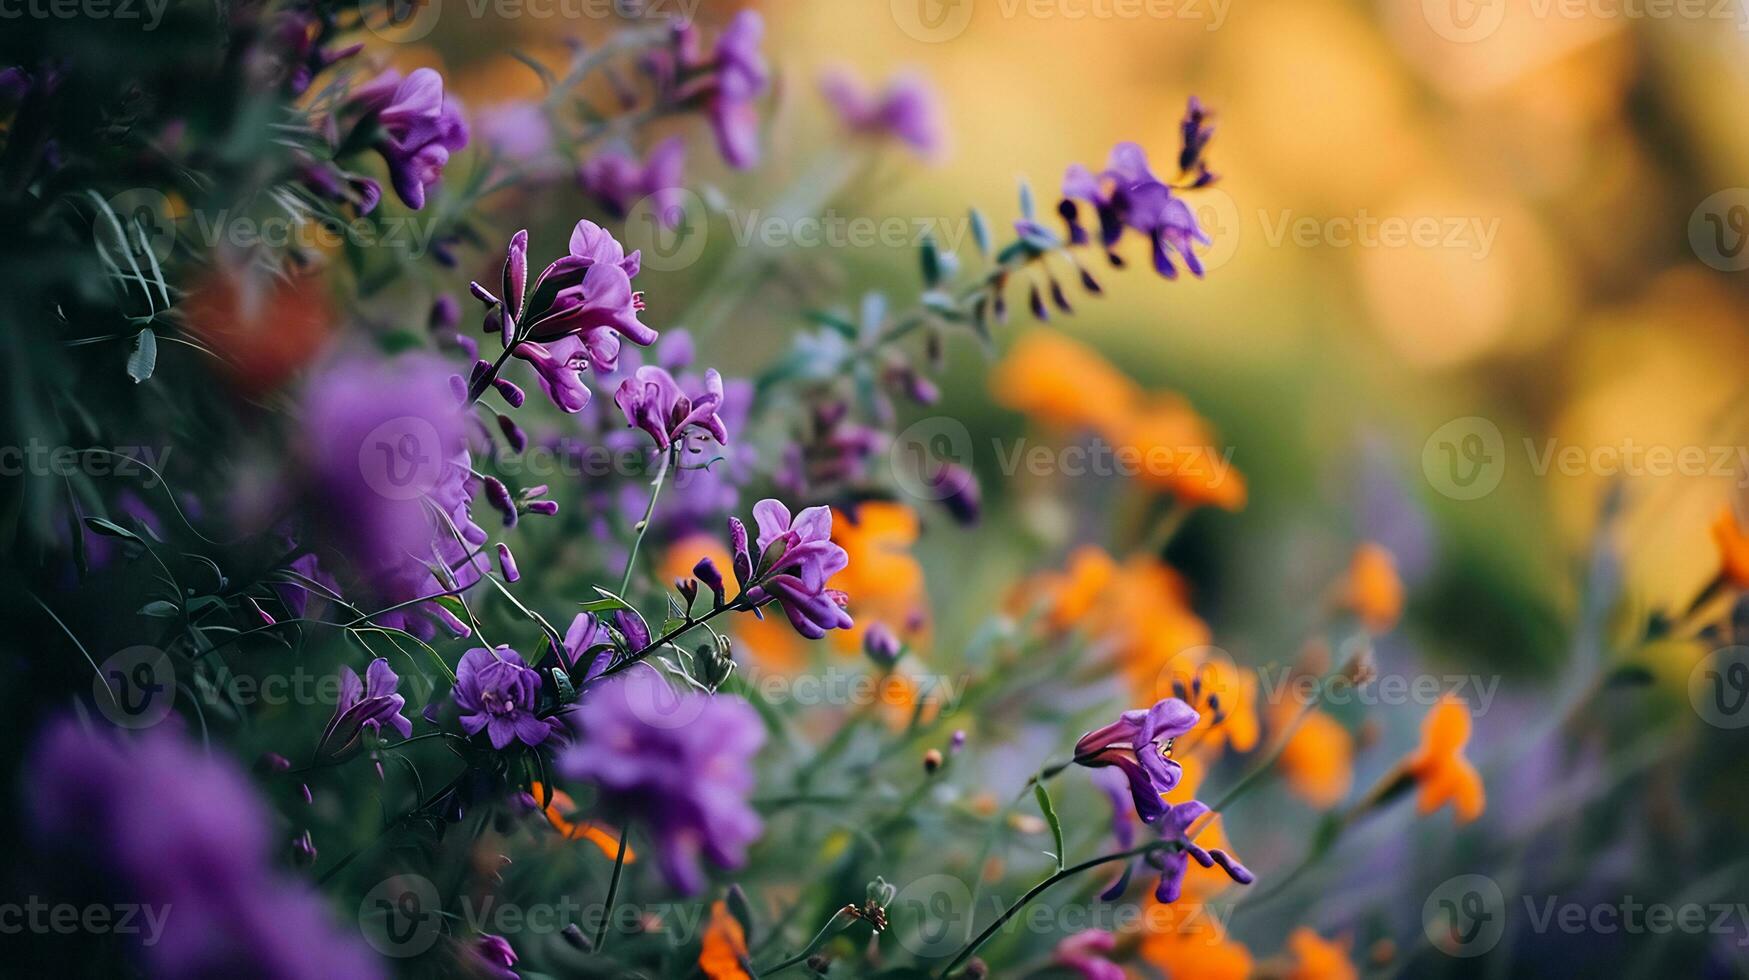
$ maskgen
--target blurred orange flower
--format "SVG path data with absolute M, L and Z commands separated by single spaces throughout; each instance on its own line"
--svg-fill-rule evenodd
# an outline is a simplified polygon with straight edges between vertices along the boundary
M 1068 430 L 1088 428 L 1107 433 L 1121 423 L 1141 398 L 1139 386 L 1090 348 L 1055 331 L 1040 329 L 1024 334 L 992 371 L 990 385 L 996 401 L 1053 428 Z
M 1744 533 L 1730 506 L 1722 507 L 1712 527 L 1712 533 L 1719 553 L 1720 563 L 1720 576 L 1731 584 L 1740 588 L 1749 588 L 1749 536 Z
M 1421 785 L 1416 806 L 1421 814 L 1432 813 L 1449 801 L 1453 804 L 1459 822 L 1469 822 L 1480 816 L 1485 807 L 1485 791 L 1480 775 L 1462 753 L 1471 733 L 1471 721 L 1466 701 L 1447 693 L 1424 719 L 1421 746 L 1403 762 L 1403 771 Z
M 567 840 L 585 840 L 593 844 L 609 858 L 618 858 L 619 837 L 613 830 L 599 823 L 588 821 L 573 821 L 570 816 L 576 812 L 575 802 L 566 792 L 555 789 L 542 812 L 549 824 Z M 532 785 L 532 794 L 537 802 L 543 797 L 543 784 L 535 781 Z M 634 849 L 628 844 L 626 848 L 625 862 L 629 864 L 636 860 Z
M 1187 506 L 1210 505 L 1231 511 L 1243 508 L 1248 492 L 1244 477 L 1231 465 L 1229 453 L 1217 446 L 1211 425 L 1193 410 L 1188 401 L 1176 394 L 1157 393 L 1126 414 L 1104 433 L 1117 448 L 1128 451 L 1139 468 L 1138 479 L 1144 484 L 1174 495 Z
M 1293 962 L 1286 974 L 1286 980 L 1357 980 L 1359 974 L 1349 958 L 1348 942 L 1344 940 L 1325 940 L 1312 930 L 1303 926 L 1295 929 L 1288 938 L 1287 951 Z
M 1253 960 L 1250 952 L 1243 944 L 1229 938 L 1217 917 L 1208 913 L 1204 907 L 1184 904 L 1182 900 L 1169 907 L 1150 905 L 1151 912 L 1168 907 L 1176 914 L 1169 916 L 1171 924 L 1166 928 L 1150 931 L 1143 939 L 1139 952 L 1143 959 L 1162 970 L 1173 980 L 1244 980 L 1251 975 Z
M 1315 808 L 1322 810 L 1330 808 L 1347 796 L 1352 786 L 1354 742 L 1352 734 L 1327 713 L 1314 709 L 1306 714 L 1289 738 L 1276 762 L 1290 790 Z M 1289 725 L 1301 709 L 1297 703 L 1288 699 L 1271 709 L 1272 725 Z
M 223 372 L 246 394 L 257 395 L 278 389 L 318 355 L 332 333 L 335 319 L 325 278 L 316 273 L 295 273 L 282 277 L 265 274 L 253 269 L 231 270 L 221 265 L 215 267 L 194 284 L 179 306 L 189 333 L 217 354 Z
M 1084 621 L 1104 598 L 1118 571 L 1114 560 L 1102 549 L 1092 546 L 1085 546 L 1076 550 L 1070 557 L 1067 568 L 1061 573 L 1046 572 L 1031 578 L 1016 591 L 1016 602 L 1042 597 L 1047 601 L 1046 622 L 1053 630 L 1064 630 Z M 1016 608 L 1016 613 L 1024 613 L 1028 610 Z
M 1245 480 L 1230 464 L 1229 454 L 1217 447 L 1213 428 L 1178 394 L 1166 392 L 1147 394 L 1094 350 L 1059 334 L 1039 329 L 1024 336 L 993 371 L 991 383 L 995 399 L 1049 426 L 1061 430 L 1092 429 L 1123 454 L 1125 464 L 1137 466 L 1136 477 L 1143 485 L 1173 495 L 1188 506 L 1211 505 L 1231 510 L 1242 508 L 1248 496 Z
M 710 921 L 704 934 L 698 964 L 700 971 L 711 980 L 752 980 L 746 966 L 748 953 L 744 929 L 740 923 L 729 911 L 723 899 L 712 903 Z
M 1356 615 L 1369 633 L 1380 634 L 1387 632 L 1395 626 L 1401 615 L 1404 603 L 1404 588 L 1398 575 L 1394 557 L 1384 546 L 1365 541 L 1356 549 L 1342 585 L 1341 605 Z
M 920 534 L 920 520 L 915 510 L 895 502 L 872 501 L 857 506 L 854 515 L 834 509 L 832 539 L 847 551 L 849 565 L 834 576 L 831 585 L 849 595 L 851 612 L 857 624 L 850 630 L 835 631 L 830 638 L 840 651 L 853 652 L 860 650 L 863 634 L 870 623 L 880 621 L 915 647 L 928 619 L 923 567 L 911 552 Z

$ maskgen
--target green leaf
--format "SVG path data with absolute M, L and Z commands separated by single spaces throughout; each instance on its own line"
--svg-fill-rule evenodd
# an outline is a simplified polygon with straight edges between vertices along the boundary
M 808 311 L 805 315 L 806 319 L 818 325 L 827 327 L 837 332 L 847 339 L 854 340 L 859 335 L 856 325 L 842 316 L 828 311 Z
M 86 517 L 84 521 L 87 527 L 94 532 L 103 536 L 119 538 L 137 544 L 144 546 L 145 542 L 135 533 L 104 518 L 92 517 Z
M 1050 797 L 1043 784 L 1034 782 L 1034 795 L 1042 813 L 1048 824 L 1053 836 L 1057 871 L 1061 871 L 1065 868 L 1063 830 L 1058 816 L 1055 811 Z
M 155 334 L 150 328 L 144 328 L 136 336 L 126 366 L 127 372 L 136 384 L 149 379 L 154 372 L 157 359 L 158 346 Z
M 940 252 L 932 236 L 924 235 L 921 247 L 921 257 L 922 273 L 925 285 L 932 288 L 939 284 L 943 276 L 943 272 Z
M 148 603 L 139 610 L 139 614 L 151 617 L 172 619 L 180 616 L 180 610 L 175 603 L 164 600 L 157 600 Z
M 992 249 L 989 227 L 981 211 L 973 207 L 969 212 L 972 233 L 977 247 L 982 255 L 988 260 Z
M 1019 190 L 1019 204 L 1022 217 L 1029 222 L 1035 220 L 1035 205 L 1032 191 L 1028 182 L 1022 181 Z
M 603 597 L 601 599 L 580 603 L 581 608 L 586 612 L 596 613 L 613 611 L 622 609 L 636 611 L 626 600 L 606 589 L 596 585 L 595 591 Z
M 577 693 L 567 673 L 561 667 L 553 667 L 550 672 L 555 684 L 561 704 L 568 704 L 574 702 L 577 698 Z

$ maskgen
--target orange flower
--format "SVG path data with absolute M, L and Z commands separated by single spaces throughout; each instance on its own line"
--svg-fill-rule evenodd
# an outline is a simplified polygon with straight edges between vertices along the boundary
M 740 923 L 729 911 L 723 899 L 712 903 L 710 922 L 704 934 L 698 964 L 700 971 L 711 980 L 752 980 L 747 968 L 748 951 L 744 930 Z
M 1720 577 L 1740 588 L 1749 588 L 1749 536 L 1743 532 L 1730 506 L 1725 505 L 1712 526 L 1712 532 L 1720 557 Z
M 1257 746 L 1260 735 L 1260 724 L 1257 711 L 1258 680 L 1254 673 L 1238 666 L 1229 658 L 1212 647 L 1179 656 L 1165 673 L 1156 675 L 1161 697 L 1183 690 L 1185 696 L 1202 715 L 1197 727 L 1180 739 L 1188 752 L 1213 755 L 1228 747 L 1237 752 L 1248 752 Z
M 1290 790 L 1317 809 L 1328 809 L 1346 797 L 1352 786 L 1354 741 L 1352 735 L 1328 713 L 1313 709 L 1302 719 L 1284 747 L 1276 763 Z M 1280 725 L 1291 724 L 1301 707 L 1291 700 L 1281 702 L 1272 712 L 1272 721 Z
M 1068 567 L 1061 573 L 1047 573 L 1037 576 L 1016 593 L 1019 600 L 1042 596 L 1049 601 L 1045 622 L 1054 630 L 1064 630 L 1080 624 L 1091 615 L 1104 598 L 1117 573 L 1117 566 L 1109 555 L 1095 546 L 1083 546 L 1070 555 Z M 1015 609 L 1021 614 L 1026 609 Z
M 564 792 L 555 789 L 542 812 L 549 824 L 567 840 L 585 840 L 595 845 L 609 858 L 617 858 L 620 838 L 609 828 L 599 823 L 586 821 L 572 821 L 571 816 L 576 810 L 573 799 Z M 543 797 L 543 785 L 536 781 L 532 786 L 532 793 L 537 802 Z M 625 860 L 628 865 L 636 860 L 634 849 L 627 844 Z
M 1141 943 L 1139 952 L 1143 959 L 1164 971 L 1171 980 L 1245 980 L 1252 972 L 1253 961 L 1250 952 L 1243 944 L 1229 938 L 1219 919 L 1202 906 L 1187 904 L 1182 900 L 1170 906 L 1149 905 L 1150 930 Z M 1154 925 L 1160 919 L 1166 920 L 1163 928 Z
M 278 389 L 319 354 L 333 331 L 334 317 L 327 281 L 319 274 L 295 274 L 285 278 L 262 274 L 255 270 L 230 270 L 217 266 L 196 281 L 180 305 L 187 330 L 193 337 L 218 353 L 220 370 L 245 393 L 253 395 Z
M 1307 927 L 1297 927 L 1287 940 L 1287 951 L 1294 962 L 1286 974 L 1286 980 L 1357 980 L 1359 974 L 1350 960 L 1347 940 L 1326 940 Z
M 1404 603 L 1404 590 L 1392 555 L 1385 547 L 1366 541 L 1356 549 L 1344 581 L 1341 602 L 1343 607 L 1353 611 L 1368 631 L 1377 634 L 1388 632 L 1400 618 Z
M 832 540 L 845 549 L 850 564 L 834 576 L 830 585 L 847 593 L 856 624 L 852 629 L 832 632 L 832 642 L 843 652 L 859 652 L 867 625 L 879 620 L 916 647 L 928 612 L 922 564 L 910 553 L 920 534 L 920 519 L 914 510 L 900 503 L 875 501 L 858 505 L 854 516 L 834 509 Z
M 1480 774 L 1461 753 L 1471 734 L 1471 722 L 1466 702 L 1452 694 L 1446 694 L 1423 721 L 1421 746 L 1403 761 L 1404 772 L 1420 784 L 1417 805 L 1420 814 L 1430 814 L 1448 802 L 1453 803 L 1459 822 L 1471 822 L 1485 810 L 1485 790 Z
M 1023 335 L 992 371 L 990 385 L 997 402 L 1024 413 L 1046 425 L 1060 429 L 1094 429 L 1105 433 L 1123 420 L 1141 398 L 1137 385 L 1092 349 L 1061 334 L 1041 329 Z
M 1138 479 L 1145 484 L 1174 495 L 1187 506 L 1210 505 L 1229 510 L 1242 509 L 1248 497 L 1244 477 L 1231 465 L 1229 453 L 1219 445 L 1210 424 L 1193 410 L 1183 396 L 1161 392 L 1120 419 L 1105 433 L 1115 446 L 1130 453 L 1132 462 L 1139 467 Z

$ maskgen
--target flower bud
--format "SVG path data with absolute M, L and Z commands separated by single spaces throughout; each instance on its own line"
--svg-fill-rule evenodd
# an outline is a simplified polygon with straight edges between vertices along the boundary
M 926 774 L 932 775 L 940 769 L 943 763 L 943 756 L 939 749 L 930 748 L 924 755 L 923 762 Z
M 870 624 L 865 632 L 863 645 L 864 651 L 869 660 L 884 670 L 890 670 L 903 654 L 903 646 L 900 640 L 884 623 L 877 621 Z

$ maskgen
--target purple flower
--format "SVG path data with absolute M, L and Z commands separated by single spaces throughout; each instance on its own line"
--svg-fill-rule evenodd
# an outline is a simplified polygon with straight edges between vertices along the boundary
M 843 607 L 848 601 L 842 592 L 826 588 L 827 579 L 848 565 L 847 552 L 831 540 L 831 510 L 820 505 L 803 510 L 792 523 L 790 512 L 781 502 L 768 498 L 754 505 L 753 512 L 759 531 L 757 560 L 747 552 L 746 530 L 738 520 L 730 519 L 731 538 L 737 579 L 753 583 L 744 592 L 756 607 L 776 600 L 799 634 L 817 640 L 829 629 L 849 629 L 854 623 Z
M 543 743 L 558 723 L 542 719 L 535 714 L 536 698 L 540 684 L 540 675 L 525 665 L 519 655 L 506 645 L 494 649 L 482 647 L 469 650 L 459 663 L 453 697 L 460 711 L 461 728 L 470 736 L 485 730 L 493 747 L 501 750 L 517 739 L 532 747 Z
M 335 922 L 327 901 L 302 883 L 277 871 L 273 857 L 279 842 L 274 823 L 242 773 L 226 760 L 201 750 L 167 725 L 123 739 L 68 719 L 52 723 L 39 738 L 26 765 L 30 836 L 57 884 L 83 890 L 91 900 L 132 902 L 158 912 L 160 933 L 140 931 L 155 940 L 136 949 L 147 975 L 175 978 L 249 975 L 280 978 L 380 977 L 380 962 Z
M 1116 938 L 1112 933 L 1098 929 L 1088 929 L 1061 940 L 1055 948 L 1054 959 L 1056 963 L 1076 973 L 1084 980 L 1125 980 L 1124 969 L 1106 958 L 1116 949 Z
M 877 621 L 869 624 L 864 634 L 864 653 L 871 661 L 882 668 L 889 668 L 898 661 L 903 649 L 901 641 L 884 623 Z
M 1191 730 L 1199 719 L 1198 713 L 1185 702 L 1177 698 L 1165 698 L 1146 711 L 1140 709 L 1125 711 L 1117 721 L 1087 733 L 1076 744 L 1074 762 L 1092 768 L 1116 766 L 1127 778 L 1137 814 L 1145 821 L 1153 821 L 1168 809 L 1160 797 L 1176 786 L 1181 775 L 1181 767 L 1169 757 L 1173 740 Z
M 590 690 L 582 709 L 573 713 L 579 739 L 559 756 L 556 767 L 564 777 L 594 784 L 602 806 L 620 819 L 633 820 L 657 842 L 658 864 L 671 886 L 688 895 L 699 893 L 705 885 L 699 858 L 729 869 L 745 863 L 746 847 L 762 833 L 762 823 L 746 799 L 756 784 L 751 762 L 765 739 L 758 713 L 739 697 L 676 691 L 654 670 L 637 669 L 616 681 Z
M 688 429 L 696 429 L 721 444 L 728 443 L 728 433 L 716 410 L 722 405 L 724 395 L 721 377 L 713 368 L 705 372 L 701 387 L 689 396 L 666 370 L 655 366 L 643 366 L 622 383 L 615 395 L 615 402 L 624 414 L 629 425 L 642 429 L 651 436 L 659 450 L 666 450 L 675 444 L 685 445 Z
M 316 752 L 317 759 L 328 761 L 345 758 L 362 747 L 362 733 L 367 728 L 379 735 L 385 725 L 396 731 L 404 739 L 412 736 L 411 721 L 404 716 L 405 698 L 396 692 L 400 680 L 385 658 L 378 658 L 369 665 L 363 681 L 349 665 L 341 667 L 339 695 L 336 711 L 324 731 Z
M 611 661 L 614 653 L 614 645 L 610 634 L 598 617 L 589 613 L 580 613 L 573 619 L 566 632 L 560 658 L 567 672 L 572 672 L 580 661 L 586 661 L 589 665 L 581 681 L 586 681 L 600 675 Z
M 512 969 L 518 958 L 514 950 L 507 940 L 500 936 L 492 934 L 481 934 L 477 939 L 472 949 L 474 957 L 487 975 L 504 980 L 520 980 L 520 975 Z
M 642 296 L 630 286 L 640 267 L 640 253 L 627 254 L 609 232 L 586 220 L 577 222 L 569 241 L 569 254 L 545 267 L 530 290 L 527 286 L 527 232 L 517 232 L 509 244 L 499 297 L 477 282 L 471 284 L 472 293 L 493 307 L 489 319 L 497 324 L 509 344 L 516 337 L 524 338 L 513 353 L 535 368 L 540 385 L 556 406 L 572 414 L 586 406 L 592 394 L 582 382 L 581 371 L 593 367 L 599 374 L 616 370 L 622 336 L 645 347 L 657 340 L 657 333 L 636 318 L 643 307 Z
M 1199 801 L 1191 801 L 1167 808 L 1166 812 L 1149 822 L 1164 840 L 1178 842 L 1178 848 L 1150 852 L 1146 858 L 1147 863 L 1159 871 L 1161 875 L 1155 890 L 1155 899 L 1164 905 L 1174 902 L 1180 895 L 1188 858 L 1194 858 L 1204 869 L 1219 864 L 1232 880 L 1240 884 L 1251 884 L 1256 877 L 1232 856 L 1219 849 L 1205 849 L 1194 843 L 1187 831 L 1211 809 Z
M 500 159 L 508 161 L 520 168 L 519 176 L 548 181 L 563 172 L 562 160 L 555 151 L 551 123 L 539 101 L 513 101 L 476 110 L 474 114 L 475 126 L 483 143 L 494 151 Z
M 878 95 L 873 94 L 846 70 L 827 71 L 820 80 L 822 93 L 846 127 L 854 132 L 876 136 L 889 136 L 904 142 L 925 158 L 938 156 L 943 146 L 943 127 L 937 93 L 923 76 L 913 73 L 895 75 Z
M 302 395 L 304 442 L 301 453 L 312 512 L 321 516 L 326 537 L 348 559 L 353 575 L 386 606 L 475 585 L 491 566 L 481 550 L 488 536 L 471 518 L 470 506 L 479 482 L 473 478 L 466 442 L 467 422 L 448 383 L 454 372 L 446 361 L 431 355 L 410 355 L 388 360 L 372 357 L 343 357 L 317 372 Z M 378 617 L 377 624 L 405 629 L 426 639 L 434 633 L 426 615 L 448 616 L 434 603 L 414 606 Z
M 1181 122 L 1181 149 L 1179 159 L 1180 173 L 1197 173 L 1192 186 L 1201 187 L 1213 182 L 1217 178 L 1208 169 L 1203 153 L 1212 138 L 1213 128 L 1208 122 L 1208 114 L 1198 98 L 1192 96 L 1188 102 L 1185 116 Z
M 656 220 L 669 229 L 677 227 L 684 214 L 684 185 L 685 143 L 681 137 L 672 137 L 656 145 L 642 165 L 633 155 L 618 149 L 604 150 L 582 165 L 577 176 L 581 189 L 616 217 L 625 217 L 635 204 L 646 197 L 650 198 Z
M 1065 175 L 1059 211 L 1068 225 L 1071 241 L 1078 244 L 1089 240 L 1079 221 L 1077 199 L 1091 203 L 1099 220 L 1099 239 L 1108 254 L 1127 227 L 1149 238 L 1155 268 L 1163 277 L 1174 278 L 1178 272 L 1170 256 L 1175 251 L 1194 275 L 1201 276 L 1203 270 L 1191 244 L 1211 242 L 1198 225 L 1187 203 L 1171 194 L 1171 188 L 1157 179 L 1149 168 L 1145 152 L 1137 144 L 1125 142 L 1114 147 L 1105 170 L 1096 175 L 1079 165 L 1071 166 Z
M 468 145 L 468 128 L 454 102 L 445 100 L 442 77 L 432 68 L 420 68 L 403 78 L 398 70 L 390 69 L 353 93 L 350 106 L 365 113 L 361 124 L 375 123 L 381 134 L 375 145 L 387 164 L 397 195 L 414 211 L 423 208 L 427 189 L 438 183 L 451 153 Z
M 759 126 L 755 102 L 768 85 L 769 73 L 760 46 L 764 34 L 763 20 L 756 11 L 744 10 L 736 15 L 718 38 L 714 53 L 715 82 L 706 101 L 706 110 L 724 160 L 734 168 L 745 169 L 757 164 L 759 159 Z

